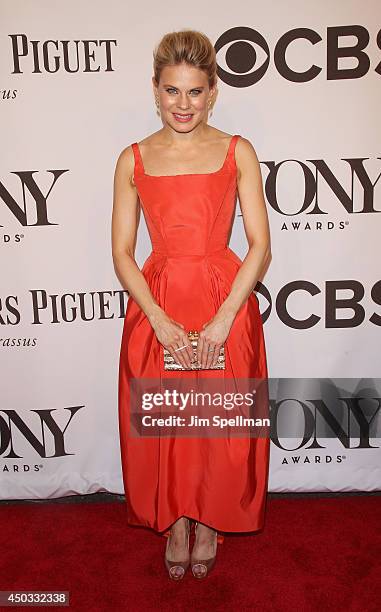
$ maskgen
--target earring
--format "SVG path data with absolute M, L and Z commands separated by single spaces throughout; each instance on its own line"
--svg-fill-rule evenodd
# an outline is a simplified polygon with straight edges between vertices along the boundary
M 155 97 L 155 101 L 157 109 L 157 113 L 160 117 L 160 115 L 159 101 L 158 97 Z
M 208 105 L 208 109 L 209 117 L 212 116 L 213 111 L 211 109 L 211 104 L 212 104 L 211 100 L 209 100 Z

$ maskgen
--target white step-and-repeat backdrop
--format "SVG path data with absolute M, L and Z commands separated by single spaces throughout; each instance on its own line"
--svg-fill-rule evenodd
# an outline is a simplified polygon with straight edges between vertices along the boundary
M 306 2 L 302 0 L 268 3 L 251 0 L 233 5 L 226 0 L 205 4 L 199 0 L 183 8 L 176 2 L 125 3 L 121 0 L 70 2 L 2 0 L 0 26 L 1 153 L 0 200 L 1 280 L 0 309 L 1 400 L 0 417 L 0 495 L 1 499 L 45 498 L 100 491 L 123 493 L 118 430 L 117 400 L 119 347 L 127 298 L 115 275 L 111 252 L 111 223 L 113 176 L 116 159 L 123 148 L 160 128 L 151 85 L 153 49 L 165 32 L 187 28 L 204 31 L 216 47 L 219 70 L 219 96 L 210 123 L 227 132 L 241 134 L 253 143 L 260 161 L 271 228 L 273 260 L 257 290 L 264 324 L 271 388 L 275 387 L 274 416 L 283 400 L 289 402 L 290 417 L 304 429 L 292 438 L 282 438 L 276 426 L 271 449 L 270 491 L 381 490 L 381 440 L 377 420 L 380 409 L 379 397 L 381 296 L 379 239 L 381 226 L 380 137 L 381 39 L 379 1 Z M 239 205 L 229 246 L 243 259 L 247 248 Z M 142 216 L 136 257 L 141 266 L 150 251 L 149 236 Z

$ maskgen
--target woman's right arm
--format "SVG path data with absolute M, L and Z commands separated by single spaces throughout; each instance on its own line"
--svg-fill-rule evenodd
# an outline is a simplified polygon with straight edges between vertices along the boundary
M 162 315 L 163 311 L 154 298 L 142 273 L 136 263 L 134 258 L 140 215 L 140 206 L 136 188 L 131 182 L 131 177 L 133 173 L 134 161 L 132 147 L 130 146 L 122 151 L 117 159 L 114 177 L 113 206 L 112 217 L 112 254 L 115 271 L 122 285 L 139 305 L 150 321 L 154 325 L 157 317 Z
M 188 365 L 192 356 L 191 346 L 182 325 L 172 320 L 159 305 L 154 298 L 143 274 L 139 268 L 134 258 L 140 215 L 140 206 L 136 186 L 131 183 L 134 167 L 134 157 L 132 147 L 128 145 L 120 154 L 116 163 L 114 178 L 112 221 L 111 227 L 112 255 L 116 274 L 123 287 L 140 307 L 147 317 L 156 334 L 158 339 L 170 352 L 177 362 L 181 362 L 184 367 Z M 189 345 L 189 350 L 173 353 L 174 349 L 180 341 Z M 185 359 L 187 351 L 189 358 Z

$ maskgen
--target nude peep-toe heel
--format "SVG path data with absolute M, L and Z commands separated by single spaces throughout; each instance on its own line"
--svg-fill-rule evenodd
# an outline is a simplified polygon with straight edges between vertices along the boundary
M 184 576 L 189 566 L 190 562 L 189 558 L 185 561 L 172 561 L 167 558 L 168 546 L 171 533 L 170 531 L 166 544 L 165 555 L 164 562 L 165 560 L 165 565 L 168 571 L 169 577 L 174 580 L 181 580 Z M 187 528 L 187 546 L 189 551 L 189 540 L 190 528 L 189 521 L 188 519 Z
M 204 579 L 209 574 L 212 569 L 214 565 L 216 560 L 217 546 L 217 530 L 215 533 L 215 554 L 213 557 L 206 559 L 197 559 L 191 556 L 191 568 L 193 576 L 198 579 Z M 194 529 L 196 536 L 196 532 L 198 523 L 196 521 Z

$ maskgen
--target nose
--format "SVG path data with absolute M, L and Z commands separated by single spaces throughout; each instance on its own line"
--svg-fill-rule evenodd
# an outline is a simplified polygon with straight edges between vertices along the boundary
M 178 107 L 183 110 L 185 110 L 189 108 L 189 106 L 190 106 L 188 97 L 186 93 L 182 94 L 180 94 L 180 96 L 178 100 Z

